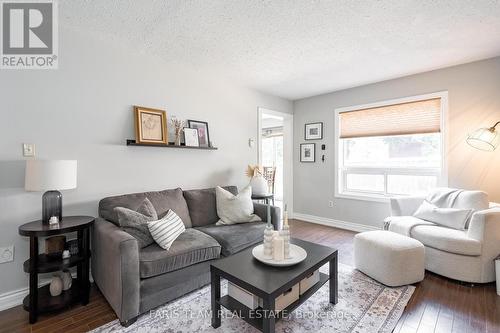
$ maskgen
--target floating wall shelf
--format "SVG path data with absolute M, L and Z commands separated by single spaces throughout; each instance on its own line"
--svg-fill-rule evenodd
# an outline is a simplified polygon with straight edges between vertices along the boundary
M 138 143 L 134 140 L 132 140 L 128 139 L 127 141 L 126 139 L 126 145 L 129 146 L 136 146 L 157 147 L 168 148 L 185 149 L 189 149 L 210 150 L 216 150 L 219 148 L 215 147 L 196 147 L 181 145 L 182 146 L 174 145 L 174 143 L 164 144 L 143 143 Z

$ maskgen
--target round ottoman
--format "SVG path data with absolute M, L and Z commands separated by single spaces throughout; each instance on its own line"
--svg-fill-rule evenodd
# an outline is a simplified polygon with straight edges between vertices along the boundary
M 415 283 L 423 280 L 425 269 L 425 249 L 423 244 L 417 240 L 393 232 L 379 230 L 381 231 L 370 231 L 357 234 L 354 239 L 354 254 L 355 268 L 376 280 L 388 286 L 395 287 Z

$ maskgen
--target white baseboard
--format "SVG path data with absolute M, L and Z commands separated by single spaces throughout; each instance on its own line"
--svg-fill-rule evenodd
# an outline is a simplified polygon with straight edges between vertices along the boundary
M 356 223 L 349 222 L 338 220 L 323 217 L 293 212 L 293 218 L 304 221 L 342 229 L 359 232 L 371 231 L 376 230 L 380 230 L 381 228 L 373 226 L 364 225 Z
M 29 291 L 28 287 L 23 288 L 1 294 L 0 295 L 0 311 L 2 311 L 22 304 L 24 298 L 28 295 Z M 39 283 L 39 287 L 49 284 L 52 278 L 46 278 L 44 279 L 40 279 Z M 94 282 L 92 277 L 90 274 L 89 281 Z M 76 273 L 72 273 L 73 278 L 76 279 Z

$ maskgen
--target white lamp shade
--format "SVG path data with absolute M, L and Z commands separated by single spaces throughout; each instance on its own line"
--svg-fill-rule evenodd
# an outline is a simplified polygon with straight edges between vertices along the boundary
M 25 184 L 25 191 L 32 191 L 64 190 L 73 189 L 77 187 L 77 160 L 39 160 L 33 159 L 26 161 Z
M 500 142 L 500 136 L 497 130 L 493 128 L 494 129 L 488 128 L 480 128 L 469 135 L 467 139 L 467 143 L 473 147 L 482 150 L 487 151 L 491 151 L 495 150 L 498 146 Z

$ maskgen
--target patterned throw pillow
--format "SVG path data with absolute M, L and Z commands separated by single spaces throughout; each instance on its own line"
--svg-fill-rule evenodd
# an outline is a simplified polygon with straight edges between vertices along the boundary
M 114 209 L 118 217 L 119 226 L 125 231 L 137 239 L 139 248 L 143 248 L 155 242 L 154 241 L 149 231 L 147 223 L 158 219 L 157 213 L 149 199 L 145 198 L 144 200 L 136 211 L 122 207 L 117 207 Z
M 151 234 L 155 242 L 161 247 L 166 250 L 170 248 L 175 239 L 186 230 L 183 222 L 179 216 L 172 210 L 169 210 L 165 216 L 162 219 L 148 222 L 148 227 Z

